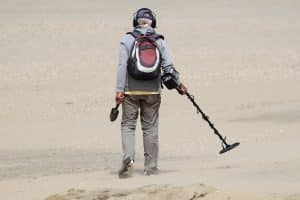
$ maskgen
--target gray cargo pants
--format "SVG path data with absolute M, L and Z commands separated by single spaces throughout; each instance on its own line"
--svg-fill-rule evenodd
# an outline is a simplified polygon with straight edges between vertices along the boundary
M 143 140 L 145 161 L 144 164 L 145 170 L 151 170 L 157 168 L 158 154 L 158 133 L 159 109 L 161 101 L 161 97 L 160 94 L 155 94 L 151 95 L 125 95 L 125 97 L 122 106 L 122 116 L 121 129 L 123 152 L 123 160 L 129 157 L 134 160 L 135 152 L 135 132 L 138 115 L 140 109 L 140 115 L 141 125 L 143 133 Z

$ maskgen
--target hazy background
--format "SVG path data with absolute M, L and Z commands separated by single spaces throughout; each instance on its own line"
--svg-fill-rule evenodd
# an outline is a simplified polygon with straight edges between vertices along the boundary
M 105 180 L 103 187 L 121 187 L 125 185 L 116 182 L 121 155 L 120 120 L 112 124 L 108 118 L 109 110 L 114 106 L 115 84 L 119 42 L 124 33 L 131 30 L 133 13 L 140 7 L 151 7 L 157 15 L 158 31 L 164 35 L 173 57 L 175 67 L 180 71 L 182 80 L 201 107 L 210 117 L 222 134 L 227 136 L 230 142 L 241 141 L 241 147 L 224 156 L 219 156 L 217 152 L 221 149 L 218 139 L 200 117 L 186 97 L 181 97 L 174 91 L 163 91 L 160 118 L 160 166 L 165 173 L 150 181 L 138 173 L 137 179 L 129 180 L 127 186 L 134 187 L 138 184 L 164 184 L 167 176 L 170 183 L 175 185 L 177 178 L 189 183 L 205 183 L 225 191 L 298 192 L 300 180 L 299 134 L 300 106 L 299 86 L 300 82 L 300 2 L 295 0 L 234 1 L 151 1 L 55 0 L 51 1 L 39 0 L 0 0 L 0 197 L 7 199 L 39 199 L 74 186 L 90 189 L 97 187 Z M 140 124 L 136 131 L 137 144 L 137 161 L 135 165 L 138 172 L 143 171 L 143 151 Z M 71 174 L 75 181 L 70 183 L 64 174 Z M 86 176 L 90 177 L 84 186 L 79 184 Z M 37 188 L 39 192 L 31 192 L 30 187 Z M 91 177 L 91 172 L 100 174 Z M 46 182 L 52 186 L 43 187 Z

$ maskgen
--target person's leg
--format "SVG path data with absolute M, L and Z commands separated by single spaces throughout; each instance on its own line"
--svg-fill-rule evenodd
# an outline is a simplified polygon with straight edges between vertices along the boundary
M 158 135 L 159 113 L 159 106 L 160 108 L 161 98 L 159 94 L 157 95 L 147 95 L 143 96 L 143 100 L 141 102 L 141 124 L 143 133 L 144 151 L 145 161 L 144 165 L 146 174 L 148 172 L 153 172 L 157 170 L 158 154 L 159 148 L 158 139 Z
M 132 163 L 134 159 L 135 153 L 135 133 L 137 117 L 138 117 L 139 101 L 135 96 L 130 95 L 126 95 L 122 104 L 122 112 L 121 133 L 122 139 L 123 155 L 122 164 L 121 168 L 119 172 L 119 176 L 121 176 L 128 171 L 127 167 L 132 167 Z

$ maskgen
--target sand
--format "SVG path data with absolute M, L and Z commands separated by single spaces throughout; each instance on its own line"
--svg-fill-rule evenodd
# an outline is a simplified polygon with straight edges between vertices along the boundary
M 159 2 L 139 1 L 68 0 L 52 1 L 16 0 L 12 1 L 0 0 L 0 195 L 0 199 L 10 200 L 129 199 L 250 199 L 291 200 L 300 199 L 300 95 L 299 91 L 300 79 L 300 2 L 294 0 L 280 1 L 275 0 L 211 1 L 163 1 Z M 119 41 L 123 34 L 131 29 L 132 14 L 138 7 L 149 7 L 156 11 L 158 22 L 158 31 L 164 34 L 172 55 L 175 67 L 180 71 L 182 80 L 199 105 L 210 117 L 223 136 L 227 136 L 229 142 L 241 142 L 239 148 L 220 156 L 221 144 L 208 126 L 201 118 L 186 97 L 178 95 L 175 91 L 163 90 L 160 117 L 160 154 L 159 165 L 161 174 L 149 178 L 143 175 L 143 158 L 142 135 L 139 123 L 136 134 L 136 160 L 132 178 L 120 180 L 117 175 L 121 160 L 120 119 L 113 123 L 109 121 L 108 114 L 114 103 L 115 83 Z

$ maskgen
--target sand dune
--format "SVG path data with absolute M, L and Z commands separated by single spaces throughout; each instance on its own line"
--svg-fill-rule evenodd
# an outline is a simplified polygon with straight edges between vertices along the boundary
M 300 194 L 296 194 L 288 196 L 275 195 L 275 194 L 269 196 L 260 194 L 250 193 L 233 193 L 229 194 L 220 192 L 214 188 L 201 184 L 192 184 L 194 185 L 181 186 L 159 185 L 148 185 L 132 190 L 113 190 L 109 189 L 105 190 L 90 191 L 71 189 L 66 192 L 67 193 L 53 195 L 45 199 L 48 200 L 70 200 L 74 199 L 87 200 L 108 200 L 112 199 L 116 200 L 120 199 L 125 200 L 137 200 L 141 199 L 150 200 L 198 200 L 200 199 L 207 200 L 211 200 L 215 199 L 224 200 L 230 199 L 235 200 L 242 199 L 249 200 L 253 199 L 262 200 L 295 200 L 300 198 Z
M 200 184 L 196 185 L 193 185 L 185 187 L 179 187 L 164 185 L 149 185 L 145 186 L 132 190 L 117 190 L 89 191 L 70 189 L 66 194 L 58 195 L 54 195 L 46 199 L 48 200 L 79 199 L 91 200 L 90 199 L 132 199 L 143 199 L 147 200 L 167 199 L 181 200 L 186 199 L 198 199 L 203 198 L 213 192 L 214 192 L 214 189 Z

